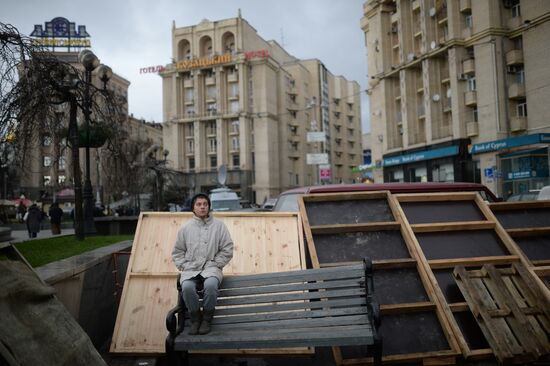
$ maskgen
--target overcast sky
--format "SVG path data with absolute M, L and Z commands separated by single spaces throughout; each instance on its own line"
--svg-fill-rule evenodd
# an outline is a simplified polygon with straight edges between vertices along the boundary
M 30 35 L 35 24 L 42 24 L 56 17 L 64 17 L 77 25 L 85 25 L 91 37 L 92 49 L 102 62 L 112 67 L 113 71 L 132 82 L 129 89 L 129 110 L 137 117 L 162 122 L 162 93 L 160 76 L 153 74 L 139 74 L 140 67 L 168 64 L 171 59 L 171 34 L 172 20 L 179 27 L 195 25 L 205 18 L 212 21 L 236 17 L 240 7 L 242 15 L 258 32 L 266 40 L 276 40 L 292 55 L 300 59 L 318 58 L 334 74 L 358 81 L 363 91 L 367 88 L 367 64 L 363 33 L 359 25 L 364 0 L 278 0 L 274 1 L 254 0 L 134 0 L 130 1 L 100 0 L 89 2 L 70 0 L 0 0 L 1 5 L 0 22 L 14 24 L 22 34 Z M 362 93 L 362 117 L 363 132 L 369 131 L 367 94 Z

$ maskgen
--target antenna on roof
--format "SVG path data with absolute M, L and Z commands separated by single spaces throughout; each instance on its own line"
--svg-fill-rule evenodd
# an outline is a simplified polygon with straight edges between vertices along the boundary
M 281 44 L 282 48 L 286 48 L 285 47 L 284 35 L 283 28 L 280 29 L 281 35 Z
M 241 10 L 242 9 L 238 8 L 238 18 L 241 19 L 242 17 Z

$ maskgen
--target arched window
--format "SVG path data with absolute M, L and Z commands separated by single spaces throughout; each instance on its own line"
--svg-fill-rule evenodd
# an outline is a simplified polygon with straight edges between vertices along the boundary
M 209 36 L 205 36 L 201 38 L 200 43 L 200 56 L 203 57 L 208 57 L 212 55 L 213 51 L 212 39 Z
M 178 60 L 186 60 L 191 59 L 191 46 L 188 40 L 184 39 L 178 43 Z
M 233 54 L 236 52 L 235 43 L 235 38 L 233 33 L 231 32 L 227 32 L 223 34 L 222 39 L 222 49 L 223 53 L 229 53 Z

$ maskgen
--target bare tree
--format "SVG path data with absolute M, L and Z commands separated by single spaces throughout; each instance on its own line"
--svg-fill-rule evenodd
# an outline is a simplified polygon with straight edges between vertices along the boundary
M 82 144 L 82 140 L 83 131 L 88 137 L 92 134 L 91 127 L 87 132 L 77 126 L 78 111 L 88 111 L 96 122 L 94 132 L 107 139 L 106 149 L 116 153 L 120 146 L 118 142 L 124 132 L 122 124 L 126 119 L 125 100 L 115 93 L 104 88 L 98 88 L 85 80 L 82 71 L 43 48 L 33 43 L 31 39 L 20 34 L 16 28 L 7 24 L 0 23 L 0 158 L 9 157 L 12 161 L 0 161 L 0 166 L 9 164 L 16 166 L 22 171 L 28 168 L 26 162 L 31 148 L 39 143 L 38 139 L 46 133 L 57 143 L 68 137 L 68 144 L 72 152 L 72 166 L 75 195 L 75 234 L 80 239 L 85 238 L 82 222 L 82 192 L 81 173 L 79 161 L 79 148 Z M 68 118 L 60 118 L 59 110 L 67 112 Z M 54 164 L 54 171 L 58 168 Z M 94 97 L 85 98 L 90 95 Z

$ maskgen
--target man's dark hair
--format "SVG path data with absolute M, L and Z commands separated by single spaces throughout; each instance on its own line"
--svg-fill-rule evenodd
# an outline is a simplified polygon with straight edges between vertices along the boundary
M 193 211 L 195 203 L 198 198 L 202 198 L 207 200 L 208 206 L 210 211 L 211 206 L 211 202 L 210 199 L 207 194 L 203 193 L 198 193 L 192 197 L 191 204 L 191 211 Z

